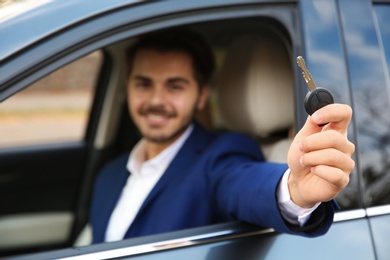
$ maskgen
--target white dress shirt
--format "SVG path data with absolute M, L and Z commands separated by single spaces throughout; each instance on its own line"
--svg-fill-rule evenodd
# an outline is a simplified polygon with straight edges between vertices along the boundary
M 114 241 L 123 239 L 127 231 L 147 196 L 153 188 L 186 140 L 193 130 L 193 126 L 192 123 L 183 134 L 172 144 L 155 157 L 149 160 L 145 161 L 146 154 L 143 139 L 139 142 L 131 152 L 129 158 L 127 165 L 127 169 L 131 173 L 124 188 L 117 204 L 110 218 L 106 232 L 105 241 Z
M 127 231 L 146 198 L 162 175 L 177 153 L 189 136 L 193 129 L 192 123 L 181 137 L 155 157 L 149 160 L 145 161 L 146 154 L 143 139 L 137 144 L 130 154 L 129 159 L 127 164 L 127 168 L 131 173 L 123 190 L 116 206 L 110 218 L 105 237 L 106 242 L 119 240 L 123 239 Z M 282 216 L 291 224 L 303 226 L 310 217 L 311 213 L 317 208 L 320 203 L 309 209 L 299 207 L 291 201 L 289 193 L 287 180 L 290 173 L 289 168 L 285 173 L 278 187 L 277 193 L 278 203 Z

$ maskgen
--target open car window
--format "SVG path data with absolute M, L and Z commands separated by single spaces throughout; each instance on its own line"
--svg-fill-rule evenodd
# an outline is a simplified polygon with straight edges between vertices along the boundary
M 95 91 L 95 83 L 101 64 L 101 53 L 96 51 L 63 67 L 39 80 L 27 88 L 16 94 L 2 103 L 0 107 L 0 120 L 2 123 L 0 130 L 0 135 L 7 138 L 1 138 L 0 143 L 0 148 L 7 148 L 24 146 L 29 145 L 41 145 L 65 142 L 80 141 L 84 139 L 92 106 L 92 102 Z

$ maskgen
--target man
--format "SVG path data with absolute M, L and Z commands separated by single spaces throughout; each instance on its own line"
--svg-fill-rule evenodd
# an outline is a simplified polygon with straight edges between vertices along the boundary
M 212 53 L 202 38 L 193 32 L 179 29 L 151 34 L 141 38 L 128 52 L 129 76 L 127 89 L 130 115 L 144 137 L 130 153 L 116 159 L 104 168 L 96 181 L 91 210 L 91 221 L 93 232 L 93 242 L 113 241 L 122 239 L 235 220 L 244 221 L 265 227 L 271 227 L 279 231 L 307 236 L 317 236 L 325 233 L 332 223 L 334 206 L 333 198 L 349 183 L 349 174 L 355 166 L 351 158 L 355 146 L 347 140 L 347 129 L 352 112 L 349 106 L 338 104 L 328 105 L 310 116 L 303 127 L 295 137 L 288 154 L 288 165 L 265 162 L 262 154 L 254 140 L 241 134 L 233 133 L 218 135 L 207 131 L 194 121 L 194 114 L 205 107 L 209 93 L 208 82 L 213 72 L 214 64 Z M 317 125 L 329 123 L 322 128 Z

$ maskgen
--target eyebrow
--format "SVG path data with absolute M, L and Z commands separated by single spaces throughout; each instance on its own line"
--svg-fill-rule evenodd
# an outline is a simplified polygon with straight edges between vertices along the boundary
M 169 78 L 168 81 L 168 83 L 183 83 L 188 85 L 190 82 L 186 79 L 182 77 L 172 77 L 174 78 Z
M 130 79 L 133 80 L 139 80 L 146 81 L 150 81 L 152 80 L 148 77 L 140 75 L 135 75 L 135 76 Z
M 188 80 L 185 78 L 178 76 L 176 77 L 172 77 L 167 79 L 168 83 L 179 83 L 190 84 L 189 80 Z M 132 80 L 140 80 L 150 82 L 153 80 L 149 77 L 141 75 L 134 75 L 136 76 L 132 77 Z

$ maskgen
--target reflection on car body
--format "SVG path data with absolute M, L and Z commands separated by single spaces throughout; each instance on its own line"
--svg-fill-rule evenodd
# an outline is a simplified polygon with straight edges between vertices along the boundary
M 225 259 L 271 259 L 296 258 L 309 255 L 314 259 L 390 259 L 386 236 L 390 231 L 389 147 L 390 133 L 389 95 L 390 41 L 390 1 L 315 0 L 311 1 L 148 1 L 142 2 L 117 0 L 96 2 L 93 6 L 86 1 L 39 1 L 39 5 L 1 17 L 0 80 L 0 116 L 2 123 L 0 133 L 4 141 L 9 133 L 18 134 L 17 125 L 23 119 L 41 122 L 49 118 L 58 127 L 71 124 L 66 120 L 77 120 L 81 130 L 76 135 L 54 136 L 62 131 L 52 130 L 48 135 L 39 127 L 28 131 L 35 141 L 18 138 L 0 142 L 0 195 L 3 199 L 0 208 L 0 255 L 24 259 L 46 259 L 76 257 L 73 259 L 131 257 L 142 259 L 162 258 Z M 136 35 L 156 30 L 183 25 L 196 29 L 207 38 L 214 49 L 219 65 L 223 62 L 229 44 L 242 35 L 254 33 L 261 35 L 266 31 L 273 31 L 288 45 L 294 79 L 294 84 L 291 96 L 294 106 L 293 131 L 302 127 L 307 115 L 303 107 L 303 101 L 307 88 L 295 63 L 295 56 L 303 55 L 318 86 L 325 87 L 333 93 L 336 102 L 349 104 L 354 109 L 354 117 L 348 135 L 356 146 L 355 160 L 357 164 L 349 185 L 337 198 L 341 208 L 330 231 L 323 237 L 310 239 L 282 234 L 241 223 L 229 223 L 103 244 L 71 248 L 86 223 L 91 188 L 95 174 L 103 163 L 135 144 L 140 136 L 127 118 L 124 94 L 125 75 L 122 51 Z M 70 99 L 61 112 L 43 113 L 48 107 L 33 111 L 29 108 L 21 112 L 20 107 L 11 103 L 21 95 L 32 100 L 22 99 L 25 105 L 38 97 L 30 93 L 50 93 L 50 101 L 82 90 L 77 68 L 71 76 L 76 83 L 55 86 L 53 82 L 62 82 L 54 72 L 68 66 L 73 66 L 89 57 L 88 54 L 100 56 L 97 61 L 84 63 L 87 76 L 93 80 L 88 89 L 92 102 L 83 107 L 81 112 Z M 212 127 L 223 127 L 216 100 L 211 100 L 209 114 L 201 117 L 204 124 L 213 123 Z M 270 139 L 261 141 L 267 144 L 289 138 L 289 129 L 277 133 Z M 284 144 L 280 143 L 267 152 L 279 154 Z M 11 118 L 9 107 L 14 107 L 15 117 Z M 56 75 L 54 80 L 46 81 L 50 75 Z M 19 132 L 26 138 L 26 130 Z M 41 81 L 50 82 L 39 86 Z

